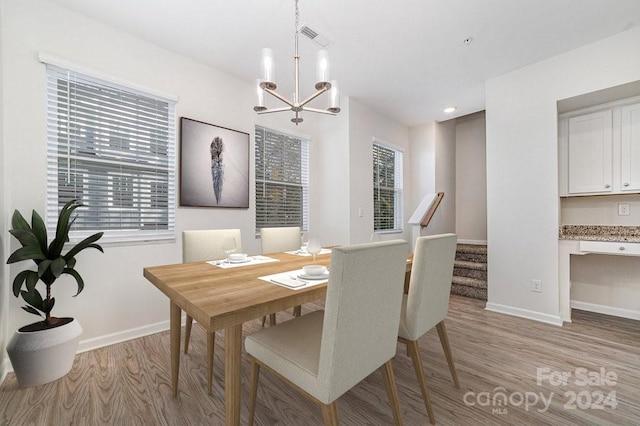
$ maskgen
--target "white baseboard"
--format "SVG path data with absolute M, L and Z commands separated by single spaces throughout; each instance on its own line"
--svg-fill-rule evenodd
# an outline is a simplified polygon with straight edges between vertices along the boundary
M 459 239 L 458 238 L 457 243 L 461 244 L 480 245 L 487 245 L 487 241 L 485 240 L 475 240 L 463 239 Z
M 558 326 L 562 326 L 563 322 L 561 317 L 558 315 L 552 315 L 505 305 L 487 302 L 485 309 L 494 312 L 515 316 L 533 320 Z
M 636 320 L 640 320 L 640 311 L 603 305 L 571 300 L 570 303 L 571 308 L 603 314 Z
M 77 353 L 80 353 L 119 343 L 157 333 L 169 330 L 170 326 L 169 320 L 143 326 L 127 330 L 80 341 Z M 0 384 L 4 379 L 6 374 L 14 371 L 7 356 L 5 360 L 4 365 L 0 365 L 0 374 Z M 186 317 L 183 312 L 181 323 L 184 327 Z

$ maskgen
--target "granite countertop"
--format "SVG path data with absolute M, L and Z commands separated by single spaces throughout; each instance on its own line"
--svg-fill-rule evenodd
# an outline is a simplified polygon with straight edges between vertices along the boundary
M 597 225 L 563 225 L 559 227 L 559 239 L 593 241 L 622 242 L 640 242 L 640 226 Z

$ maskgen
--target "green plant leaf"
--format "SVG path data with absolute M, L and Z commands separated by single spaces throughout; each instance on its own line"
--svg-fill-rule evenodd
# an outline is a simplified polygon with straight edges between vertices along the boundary
M 44 312 L 43 305 L 43 301 L 42 297 L 38 291 L 34 289 L 34 291 L 29 292 L 22 290 L 21 293 L 22 298 L 29 304 L 40 311 Z
M 22 229 L 13 229 L 8 232 L 15 237 L 23 246 L 31 246 L 40 248 L 40 244 L 36 236 L 31 229 L 26 230 Z
M 76 263 L 76 259 L 73 257 L 70 258 L 66 260 L 68 261 L 66 263 L 68 268 L 74 269 L 73 268 L 75 267 Z
M 99 239 L 103 236 L 103 232 L 99 232 L 88 237 L 78 243 L 71 249 L 67 253 L 64 257 L 67 259 L 75 257 L 78 253 L 86 248 L 90 247 L 95 248 L 103 252 L 104 252 L 101 246 L 93 243 Z
M 28 275 L 26 281 L 26 288 L 28 292 L 31 292 L 35 291 L 37 283 L 40 281 L 38 274 L 34 271 L 28 271 L 32 273 Z
M 39 279 L 38 273 L 36 271 L 28 270 L 24 270 L 19 273 L 14 279 L 13 284 L 13 293 L 16 298 L 20 295 L 20 291 L 22 287 L 22 285 L 26 280 L 27 289 L 34 288 Z
M 24 218 L 21 213 L 17 210 L 15 210 L 12 216 L 12 228 L 16 230 L 20 229 L 24 230 L 28 230 L 32 228 L 30 228 L 28 223 Z
M 49 314 L 53 308 L 53 307 L 55 304 L 55 299 L 56 298 L 52 297 L 51 298 L 47 300 L 48 299 L 43 300 L 42 307 L 43 305 L 43 311 L 46 313 L 44 314 Z
M 74 297 L 76 296 L 83 290 L 84 286 L 84 282 L 79 273 L 73 269 L 71 268 L 65 268 L 64 272 L 62 273 L 67 274 L 68 274 L 74 277 L 76 281 L 78 286 L 78 290 Z
M 43 220 L 39 214 L 33 209 L 32 216 L 32 230 L 38 241 L 41 249 L 44 253 L 47 249 L 48 240 L 46 226 Z
M 39 246 L 36 247 L 32 246 L 28 246 L 17 249 L 14 253 L 12 253 L 6 263 L 9 264 L 25 260 L 42 260 L 47 258 L 41 251 Z
M 32 307 L 27 305 L 28 306 L 23 306 L 22 309 L 29 313 L 43 317 L 41 313 Z
M 52 261 L 48 259 L 44 259 L 38 266 L 38 275 L 41 277 L 43 277 L 50 266 L 52 262 Z
M 59 257 L 51 262 L 51 271 L 54 277 L 57 278 L 61 275 L 65 268 L 66 262 L 66 261 L 63 257 Z
M 49 248 L 49 255 L 55 257 L 59 257 L 65 244 L 68 240 L 68 232 L 69 234 L 71 215 L 75 209 L 82 205 L 74 199 L 66 203 L 60 211 L 56 231 L 56 235 Z

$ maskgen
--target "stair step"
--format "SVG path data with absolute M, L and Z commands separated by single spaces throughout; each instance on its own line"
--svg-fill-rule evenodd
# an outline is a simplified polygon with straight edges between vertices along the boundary
M 485 301 L 487 301 L 487 289 L 485 288 L 468 287 L 463 285 L 453 284 L 452 286 L 451 293 L 457 295 L 468 297 Z
M 453 273 L 454 276 L 473 278 L 487 282 L 487 271 L 480 269 L 475 269 L 459 268 L 455 267 Z
M 465 269 L 480 270 L 485 271 L 487 270 L 487 266 L 486 262 L 477 262 L 461 260 L 456 260 L 454 263 L 454 267 L 460 269 Z
M 486 255 L 487 253 L 487 246 L 485 245 L 473 244 L 458 244 L 457 247 L 457 252 L 464 253 L 482 254 Z
M 452 284 L 467 286 L 467 287 L 482 288 L 487 289 L 487 281 L 479 279 L 467 277 L 455 276 L 455 274 L 452 278 Z

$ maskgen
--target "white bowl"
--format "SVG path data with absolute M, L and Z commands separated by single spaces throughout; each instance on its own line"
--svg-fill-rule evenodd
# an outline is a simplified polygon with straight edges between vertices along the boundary
M 229 260 L 232 261 L 241 261 L 246 260 L 246 259 L 248 255 L 245 253 L 232 253 L 230 254 L 229 255 Z
M 325 266 L 319 265 L 308 265 L 303 267 L 304 273 L 307 275 L 312 276 L 325 274 L 327 269 Z

